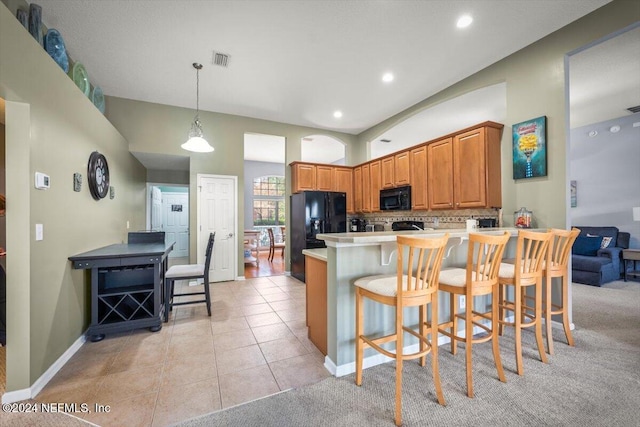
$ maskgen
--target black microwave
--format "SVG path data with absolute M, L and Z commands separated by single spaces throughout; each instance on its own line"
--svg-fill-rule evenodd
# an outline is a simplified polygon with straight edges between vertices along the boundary
M 380 191 L 380 209 L 384 211 L 401 210 L 411 210 L 411 186 L 404 186 L 391 189 L 384 189 Z

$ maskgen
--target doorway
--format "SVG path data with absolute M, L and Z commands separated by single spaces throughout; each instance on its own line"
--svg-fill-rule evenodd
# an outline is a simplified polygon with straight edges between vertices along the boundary
M 244 133 L 244 227 L 245 233 L 242 241 L 244 245 L 244 278 L 250 278 L 283 275 L 287 269 L 286 236 L 287 199 L 286 195 L 285 160 L 286 139 L 281 136 L 250 133 Z M 273 235 L 274 252 L 270 257 L 271 240 L 269 230 Z
M 157 184 L 147 183 L 147 190 L 148 197 L 147 222 L 146 229 L 152 231 L 161 231 L 165 232 L 165 242 L 175 242 L 174 250 L 169 254 L 169 258 L 184 258 L 184 263 L 188 263 L 189 251 L 189 187 L 185 185 Z M 172 261 L 180 261 L 176 259 Z

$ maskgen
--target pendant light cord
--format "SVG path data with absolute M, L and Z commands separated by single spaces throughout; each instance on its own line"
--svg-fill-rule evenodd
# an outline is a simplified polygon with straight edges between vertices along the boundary
M 196 99 L 196 105 L 197 109 L 196 114 L 196 119 L 199 119 L 199 71 L 203 68 L 202 64 L 198 63 L 194 63 L 192 64 L 196 71 L 197 88 Z

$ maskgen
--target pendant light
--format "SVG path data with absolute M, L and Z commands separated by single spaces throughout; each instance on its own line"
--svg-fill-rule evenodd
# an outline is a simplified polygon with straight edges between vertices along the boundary
M 196 69 L 197 89 L 196 106 L 197 108 L 195 117 L 188 135 L 188 140 L 180 146 L 187 151 L 189 151 L 202 153 L 214 151 L 214 148 L 204 139 L 202 127 L 199 117 L 199 71 L 203 68 L 202 64 L 196 63 L 192 63 L 193 67 Z

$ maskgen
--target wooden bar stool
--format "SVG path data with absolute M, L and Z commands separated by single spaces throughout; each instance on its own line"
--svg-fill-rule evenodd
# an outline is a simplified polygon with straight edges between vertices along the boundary
M 534 327 L 539 354 L 542 361 L 547 364 L 546 354 L 544 348 L 542 334 L 542 272 L 547 260 L 549 243 L 552 236 L 551 232 L 542 233 L 523 230 L 519 230 L 514 263 L 501 263 L 499 271 L 499 331 L 501 336 L 504 325 L 513 326 L 515 330 L 515 349 L 517 373 L 523 376 L 522 343 L 522 328 Z M 534 298 L 527 298 L 525 289 L 534 286 Z M 513 301 L 507 298 L 507 290 L 511 285 L 514 289 Z M 513 311 L 513 321 L 506 321 L 506 311 Z M 528 301 L 533 301 L 533 307 L 528 305 Z
M 546 266 L 543 270 L 543 274 L 545 278 L 545 295 L 543 299 L 546 331 L 547 347 L 549 354 L 553 354 L 552 321 L 552 315 L 561 314 L 563 327 L 567 340 L 569 346 L 574 346 L 574 341 L 571 333 L 568 314 L 568 288 L 569 284 L 568 275 L 568 264 L 572 246 L 580 232 L 579 228 L 572 228 L 572 230 L 554 229 L 549 230 L 552 234 Z M 560 278 L 561 304 L 552 304 L 553 278 Z
M 439 238 L 419 238 L 404 236 L 397 236 L 397 274 L 364 277 L 355 281 L 356 292 L 356 384 L 360 387 L 362 380 L 364 350 L 370 347 L 396 361 L 395 422 L 399 427 L 402 423 L 402 369 L 404 360 L 420 358 L 420 364 L 424 367 L 427 354 L 432 353 L 432 372 L 438 401 L 441 405 L 445 405 L 438 368 L 437 349 L 438 336 L 437 325 L 438 314 L 437 303 L 438 279 L 445 247 L 449 236 L 447 234 Z M 387 336 L 372 338 L 363 335 L 364 325 L 363 298 L 368 298 L 379 303 L 395 307 L 395 332 Z M 419 328 L 417 332 L 403 323 L 403 311 L 405 307 L 419 307 Z M 418 338 L 419 342 L 419 351 L 409 354 L 404 354 L 404 331 Z M 396 352 L 385 350 L 381 345 L 390 342 L 396 342 Z M 431 304 L 431 320 L 427 321 L 427 304 Z
M 497 330 L 498 320 L 498 272 L 504 250 L 510 234 L 506 232 L 502 235 L 487 235 L 470 233 L 466 268 L 443 269 L 440 274 L 439 289 L 450 294 L 450 320 L 439 325 L 437 331 L 451 338 L 451 353 L 456 354 L 458 341 L 464 342 L 466 346 L 466 369 L 467 391 L 468 397 L 474 397 L 472 371 L 472 345 L 492 340 L 494 360 L 500 381 L 506 382 L 500 356 Z M 474 311 L 474 297 L 492 294 L 492 308 L 490 316 Z M 466 302 L 464 313 L 456 314 L 458 296 L 465 296 Z M 486 336 L 473 339 L 473 329 L 474 325 L 488 332 Z M 462 318 L 465 322 L 465 336 L 458 336 L 457 320 Z M 480 321 L 488 318 L 492 321 L 490 327 Z

